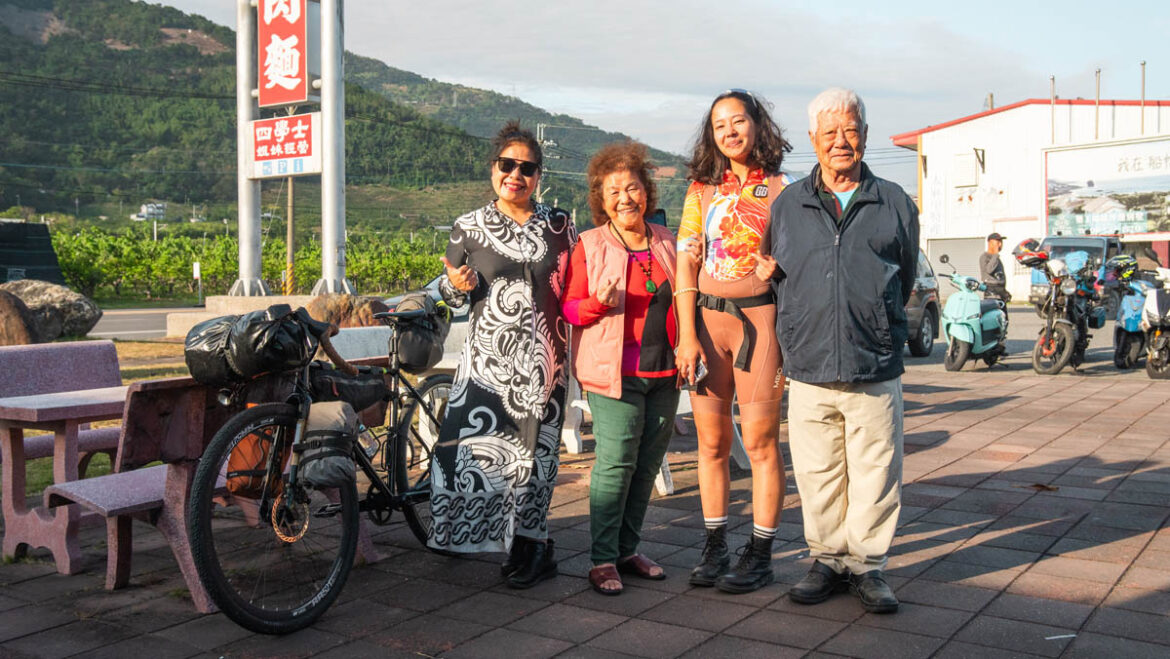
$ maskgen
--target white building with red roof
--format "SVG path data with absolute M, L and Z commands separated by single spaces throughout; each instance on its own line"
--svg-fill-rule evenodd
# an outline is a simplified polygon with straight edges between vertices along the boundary
M 921 212 L 922 246 L 935 264 L 939 255 L 947 252 L 961 272 L 977 275 L 977 256 L 984 250 L 986 236 L 994 231 L 1006 236 L 1005 253 L 1022 239 L 1052 234 L 1142 234 L 1164 252 L 1170 232 L 1170 101 L 1056 99 L 1029 99 L 890 137 L 894 145 L 918 152 L 918 199 Z M 1013 296 L 1026 297 L 1029 287 L 1029 272 L 1006 259 L 1005 263 Z

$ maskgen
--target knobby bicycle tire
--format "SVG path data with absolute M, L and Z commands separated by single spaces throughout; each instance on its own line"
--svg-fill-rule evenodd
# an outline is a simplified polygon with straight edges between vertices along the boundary
M 431 530 L 430 499 L 431 457 L 433 447 L 438 438 L 439 428 L 422 409 L 418 400 L 411 396 L 394 431 L 392 455 L 394 460 L 392 487 L 395 494 L 401 498 L 404 516 L 412 532 L 421 543 L 426 544 Z M 453 380 L 451 374 L 439 374 L 428 377 L 416 387 L 416 391 L 440 424 L 445 416 L 447 403 Z
M 242 440 L 254 438 L 281 446 L 291 444 L 297 418 L 295 407 L 287 404 L 264 404 L 246 410 L 231 418 L 214 436 L 199 462 L 191 492 L 188 516 L 192 556 L 201 581 L 216 605 L 235 623 L 257 633 L 284 634 L 309 626 L 325 612 L 343 589 L 354 559 L 358 532 L 358 504 L 355 484 L 325 491 L 298 486 L 296 492 L 288 492 L 279 460 L 269 460 L 265 486 L 280 500 L 291 495 L 293 506 L 272 504 L 260 511 L 256 500 L 231 494 L 226 486 L 227 461 L 233 450 Z

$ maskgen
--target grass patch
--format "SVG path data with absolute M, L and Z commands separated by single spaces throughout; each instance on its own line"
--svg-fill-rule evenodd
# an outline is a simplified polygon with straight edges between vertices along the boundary
M 148 299 L 123 296 L 119 297 L 106 297 L 98 296 L 94 300 L 100 308 L 109 310 L 126 309 L 140 309 L 186 307 L 196 307 L 198 302 L 197 296 L 173 298 L 154 298 Z
M 26 497 L 30 506 L 36 505 L 42 497 L 43 490 L 53 483 L 53 457 L 46 457 L 26 461 Z M 89 477 L 104 475 L 111 472 L 111 462 L 109 456 L 104 453 L 99 453 L 92 458 L 84 476 Z
M 125 367 L 121 369 L 122 378 L 125 385 L 138 381 L 190 375 L 186 363 L 177 363 L 175 364 L 160 364 L 147 366 Z
M 115 340 L 115 345 L 120 365 L 132 364 L 136 362 L 164 360 L 173 362 L 182 360 L 184 352 L 184 347 L 182 343 L 154 341 L 131 341 Z

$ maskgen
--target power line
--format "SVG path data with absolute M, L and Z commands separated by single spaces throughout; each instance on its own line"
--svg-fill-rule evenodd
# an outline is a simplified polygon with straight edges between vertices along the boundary
M 112 150 L 132 153 L 137 152 L 142 153 L 161 149 L 191 153 L 212 153 L 235 154 L 237 149 L 200 149 L 183 146 L 163 146 L 141 147 L 121 146 L 112 144 L 106 145 L 100 145 L 64 142 L 52 142 L 21 138 L 10 135 L 0 137 L 0 139 L 5 139 L 9 144 L 20 143 L 48 146 L 80 147 L 89 149 Z
M 74 91 L 99 94 L 113 94 L 137 96 L 150 96 L 168 98 L 186 98 L 216 100 L 235 100 L 235 95 L 228 95 L 134 86 L 111 84 L 105 82 L 51 77 L 0 70 L 0 82 L 19 86 L 60 89 L 66 91 Z

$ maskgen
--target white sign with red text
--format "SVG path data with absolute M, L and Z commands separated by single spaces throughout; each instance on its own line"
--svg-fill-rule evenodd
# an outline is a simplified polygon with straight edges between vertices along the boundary
M 322 173 L 322 162 L 320 150 L 321 117 L 319 112 L 257 120 L 251 123 L 249 152 L 252 163 L 250 178 L 257 179 L 318 174 Z
M 316 59 L 316 48 L 310 46 L 309 39 L 316 36 L 312 23 L 319 25 L 319 4 L 308 0 L 258 0 L 258 86 L 260 107 L 272 107 L 302 104 L 317 96 L 311 91 L 311 77 Z

